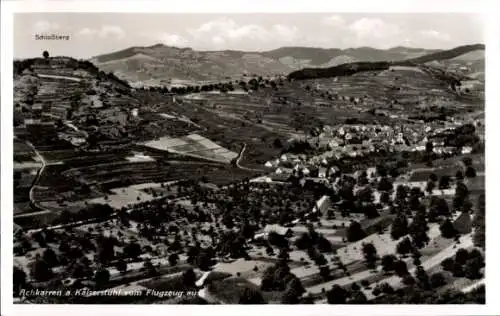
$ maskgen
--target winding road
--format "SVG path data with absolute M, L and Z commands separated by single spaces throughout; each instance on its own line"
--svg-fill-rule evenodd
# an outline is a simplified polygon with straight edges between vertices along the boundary
M 43 156 L 42 156 L 31 142 L 27 141 L 26 143 L 35 153 L 40 160 L 42 164 L 41 168 L 39 169 L 31 187 L 29 193 L 29 197 L 32 207 L 39 210 L 40 211 L 34 212 L 28 214 L 31 215 L 39 213 L 45 213 L 50 212 L 52 211 L 48 209 L 36 204 L 36 203 L 33 196 L 34 194 L 34 189 L 36 186 L 47 164 Z M 23 215 L 19 215 L 14 217 L 15 218 Z
M 249 171 L 254 172 L 262 172 L 265 170 L 258 169 L 254 169 L 241 166 L 240 162 L 247 147 L 247 143 L 243 143 L 243 145 L 236 159 L 235 165 L 240 169 Z

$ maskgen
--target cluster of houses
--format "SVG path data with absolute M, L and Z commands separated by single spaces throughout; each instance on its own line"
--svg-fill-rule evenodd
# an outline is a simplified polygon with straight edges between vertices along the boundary
M 320 136 L 303 139 L 323 153 L 310 156 L 303 154 L 298 155 L 287 153 L 274 160 L 266 161 L 265 168 L 274 169 L 274 174 L 285 174 L 289 175 L 298 173 L 305 176 L 325 178 L 338 171 L 333 168 L 326 169 L 328 159 L 340 159 L 344 157 L 354 157 L 365 156 L 380 150 L 386 150 L 390 152 L 406 151 L 421 152 L 425 151 L 428 143 L 432 143 L 433 152 L 437 154 L 454 154 L 458 149 L 454 147 L 445 146 L 445 141 L 434 136 L 447 131 L 451 131 L 465 122 L 455 120 L 444 125 L 429 123 L 424 125 L 420 124 L 411 124 L 390 126 L 386 125 L 342 125 L 335 127 L 325 126 Z M 460 149 L 462 154 L 468 154 L 472 152 L 472 147 L 464 147 Z

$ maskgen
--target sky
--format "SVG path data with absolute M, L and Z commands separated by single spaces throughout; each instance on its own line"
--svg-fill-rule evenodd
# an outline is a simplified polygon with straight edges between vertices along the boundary
M 24 58 L 40 56 L 43 50 L 48 50 L 52 56 L 69 56 L 79 58 L 90 58 L 97 55 L 113 52 L 133 46 L 148 46 L 160 43 L 170 46 L 183 47 L 190 47 L 197 50 L 226 50 L 262 51 L 275 49 L 284 46 L 302 46 L 332 48 L 348 48 L 366 46 L 383 49 L 400 46 L 434 49 L 447 49 L 466 44 L 484 43 L 484 27 L 481 15 L 466 13 L 270 13 L 243 14 L 146 13 L 17 13 L 14 17 L 14 58 Z M 52 35 L 69 36 L 69 40 L 36 40 L 34 35 Z

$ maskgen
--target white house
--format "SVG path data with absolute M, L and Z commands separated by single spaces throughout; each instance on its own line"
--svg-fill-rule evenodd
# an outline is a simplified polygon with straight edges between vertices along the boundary
M 268 234 L 272 232 L 283 236 L 291 232 L 290 228 L 284 227 L 280 225 L 276 224 L 269 224 L 264 227 L 263 232 Z
M 269 161 L 268 160 L 265 164 L 265 167 L 270 168 L 274 165 Z
M 472 147 L 468 146 L 466 146 L 462 148 L 461 153 L 464 154 L 470 154 L 472 151 Z
M 324 167 L 320 167 L 318 173 L 318 177 L 323 178 L 325 178 L 327 175 L 327 169 Z
M 375 177 L 376 173 L 376 167 L 368 167 L 366 170 L 367 175 L 371 178 Z

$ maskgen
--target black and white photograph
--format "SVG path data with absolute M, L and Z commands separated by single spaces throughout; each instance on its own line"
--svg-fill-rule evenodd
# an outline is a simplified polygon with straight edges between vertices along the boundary
M 12 238 L 12 249 L 1 247 L 10 253 L 13 305 L 53 304 L 276 305 L 486 304 L 486 183 L 485 144 L 486 18 L 479 12 L 363 12 L 361 7 L 357 12 L 308 12 L 231 13 L 121 12 L 19 12 L 12 14 L 12 73 L 1 74 L 12 79 L 12 91 L 1 89 L 12 96 L 11 104 L 2 104 L 2 116 L 9 115 L 11 133 L 6 136 L 2 125 L 2 142 L 12 143 L 10 197 L 5 197 L 2 181 L 2 218 L 12 217 Z

